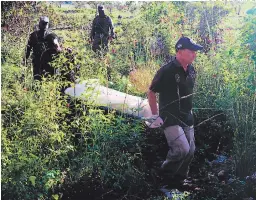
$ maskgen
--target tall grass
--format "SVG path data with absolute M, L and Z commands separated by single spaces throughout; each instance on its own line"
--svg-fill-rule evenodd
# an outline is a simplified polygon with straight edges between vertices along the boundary
M 104 113 L 91 102 L 76 99 L 68 100 L 60 94 L 59 90 L 64 83 L 56 77 L 47 78 L 40 84 L 32 81 L 31 72 L 31 60 L 25 68 L 21 62 L 28 34 L 20 32 L 19 39 L 8 33 L 2 42 L 7 51 L 6 60 L 2 67 L 2 108 L 2 131 L 1 135 L 2 159 L 2 193 L 6 199 L 34 199 L 61 198 L 60 190 L 63 185 L 73 184 L 82 180 L 90 181 L 94 180 L 103 186 L 110 185 L 115 189 L 128 191 L 127 195 L 142 191 L 151 187 L 145 180 L 146 174 L 141 155 L 141 150 L 143 127 L 139 122 L 125 119 L 112 113 Z M 42 11 L 41 14 L 49 14 L 53 11 L 56 17 L 61 13 L 59 17 L 53 20 L 53 24 L 58 24 L 63 20 L 63 24 L 71 24 L 81 29 L 56 31 L 63 39 L 65 47 L 71 46 L 76 57 L 75 65 L 80 65 L 80 81 L 99 77 L 101 84 L 144 97 L 155 73 L 162 64 L 150 50 L 152 42 L 157 38 L 151 33 L 156 32 L 164 36 L 166 44 L 170 46 L 170 54 L 174 53 L 174 44 L 182 32 L 198 38 L 198 34 L 190 31 L 188 27 L 200 22 L 199 16 L 195 15 L 195 21 L 188 23 L 178 7 L 169 2 L 163 6 L 155 3 L 141 9 L 141 14 L 130 19 L 124 19 L 121 25 L 117 27 L 119 38 L 110 45 L 110 52 L 104 57 L 97 57 L 92 51 L 87 37 L 88 31 L 83 29 L 84 24 L 89 25 L 89 18 L 83 16 L 91 16 L 91 12 L 81 11 L 78 16 L 64 15 L 61 10 Z M 224 110 L 228 116 L 235 134 L 233 139 L 235 146 L 233 151 L 238 176 L 244 177 L 255 170 L 255 98 L 255 66 L 250 58 L 251 52 L 242 46 L 239 27 L 234 26 L 234 30 L 226 31 L 222 43 L 212 47 L 217 47 L 206 54 L 198 54 L 195 66 L 198 72 L 195 95 L 195 108 Z M 231 22 L 227 21 L 214 28 L 221 29 L 228 27 Z M 27 19 L 34 23 L 33 19 L 33 12 Z M 107 80 L 109 68 L 112 80 Z M 60 59 L 55 65 L 59 66 L 64 61 Z M 77 141 L 76 133 L 82 137 Z M 32 28 L 33 23 L 25 25 Z M 139 47 L 135 45 L 135 41 L 140 43 Z M 237 22 L 243 24 L 242 20 Z

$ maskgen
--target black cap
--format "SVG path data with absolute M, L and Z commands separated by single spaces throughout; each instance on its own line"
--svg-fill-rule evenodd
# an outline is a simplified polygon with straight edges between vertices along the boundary
M 175 46 L 176 51 L 180 50 L 181 49 L 188 49 L 194 51 L 202 50 L 203 48 L 202 46 L 197 44 L 190 39 L 191 38 L 185 37 L 181 37 L 178 41 Z
M 55 39 L 58 39 L 57 35 L 54 33 L 50 33 L 48 34 L 44 37 L 47 42 L 51 44 L 53 44 Z
M 104 6 L 102 5 L 98 5 L 98 10 L 104 10 Z
M 40 17 L 40 22 L 50 23 L 49 22 L 49 18 L 45 16 L 41 16 L 43 17 Z

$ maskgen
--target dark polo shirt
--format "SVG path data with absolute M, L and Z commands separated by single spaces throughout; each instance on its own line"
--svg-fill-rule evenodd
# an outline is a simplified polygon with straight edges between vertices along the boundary
M 183 127 L 188 126 L 192 126 L 194 123 L 193 115 L 191 111 L 192 109 L 192 100 L 193 96 L 192 95 L 195 81 L 196 73 L 193 66 L 189 65 L 186 72 L 176 59 L 160 68 L 156 74 L 154 78 L 150 87 L 150 90 L 156 93 L 159 93 L 159 114 L 164 121 L 164 127 L 172 126 L 175 125 L 179 125 Z

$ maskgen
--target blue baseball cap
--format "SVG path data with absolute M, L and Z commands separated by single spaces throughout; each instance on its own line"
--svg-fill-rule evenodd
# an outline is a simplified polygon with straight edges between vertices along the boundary
M 202 50 L 203 48 L 204 47 L 200 45 L 195 43 L 196 42 L 193 42 L 190 38 L 186 37 L 181 37 L 178 41 L 175 46 L 176 51 L 180 50 L 181 49 L 188 49 L 194 51 Z

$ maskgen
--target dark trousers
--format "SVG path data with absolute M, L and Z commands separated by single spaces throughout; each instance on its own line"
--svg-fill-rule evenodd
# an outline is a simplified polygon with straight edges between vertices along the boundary
M 94 38 L 93 45 L 92 44 L 92 49 L 94 52 L 103 50 L 104 51 L 108 51 L 108 36 L 102 35 L 104 34 L 96 34 Z
M 34 58 L 32 59 L 33 69 L 33 76 L 34 80 L 39 80 L 39 81 L 41 80 L 40 65 L 40 58 Z

